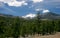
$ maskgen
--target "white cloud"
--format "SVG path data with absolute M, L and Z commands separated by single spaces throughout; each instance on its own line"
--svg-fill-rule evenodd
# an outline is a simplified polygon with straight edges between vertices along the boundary
M 16 6 L 16 7 L 24 5 L 28 5 L 28 3 L 25 3 L 27 2 L 23 0 L 23 1 L 11 0 L 0 0 L 0 2 L 2 2 L 6 3 L 10 6 Z
M 40 8 L 37 8 L 37 9 L 34 10 L 36 11 L 40 11 L 45 9 Z
M 29 18 L 27 17 L 32 18 L 33 18 L 37 15 L 35 14 L 29 13 L 31 14 L 28 14 L 24 16 L 21 17 L 25 18 Z
M 19 1 L 16 1 L 8 3 L 9 6 L 16 6 L 16 7 L 24 5 L 28 5 L 28 4 L 24 2 L 26 1 L 17 2 Z
M 48 10 L 43 10 L 43 13 L 47 13 L 51 11 Z
M 31 0 L 35 3 L 40 2 L 43 2 L 43 0 Z
M 40 9 L 36 9 L 36 11 L 40 11 Z

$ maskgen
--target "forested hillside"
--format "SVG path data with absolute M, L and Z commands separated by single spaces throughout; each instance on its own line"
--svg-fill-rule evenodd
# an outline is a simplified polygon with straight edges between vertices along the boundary
M 40 14 L 38 13 L 36 18 L 34 19 L 30 19 L 28 20 L 23 18 L 17 17 L 12 18 L 10 17 L 6 17 L 0 16 L 0 38 L 3 38 L 8 37 L 6 38 L 11 37 L 16 38 L 21 37 L 19 36 L 25 37 L 29 35 L 33 35 L 38 34 L 39 35 L 40 34 L 41 35 L 54 34 L 57 32 L 60 32 L 60 19 L 54 20 L 40 20 Z

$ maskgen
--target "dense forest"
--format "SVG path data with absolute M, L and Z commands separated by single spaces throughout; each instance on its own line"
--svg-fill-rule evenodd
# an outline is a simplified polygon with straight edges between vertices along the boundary
M 60 20 L 59 19 L 55 20 L 41 20 L 40 18 L 40 14 L 38 13 L 36 18 L 34 19 L 29 19 L 29 20 L 22 18 L 18 17 L 18 16 L 13 18 L 9 17 L 0 16 L 0 38 L 4 38 L 8 37 L 6 38 L 10 37 L 17 38 L 21 36 L 25 38 L 26 37 L 29 35 L 34 35 L 35 34 L 42 35 L 55 34 L 56 32 L 60 32 Z

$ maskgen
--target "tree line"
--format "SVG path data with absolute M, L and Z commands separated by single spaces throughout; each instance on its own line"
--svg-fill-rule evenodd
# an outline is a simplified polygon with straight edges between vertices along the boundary
M 57 20 L 42 20 L 40 19 L 40 15 L 41 14 L 37 13 L 37 17 L 34 19 L 27 20 L 23 18 L 17 17 L 12 18 L 10 17 L 6 17 L 0 16 L 0 38 L 3 38 L 8 37 L 6 38 L 11 37 L 16 38 L 21 37 L 19 36 L 25 37 L 29 35 L 36 35 L 34 34 L 42 35 L 53 34 L 57 32 L 60 32 L 60 20 L 59 19 Z

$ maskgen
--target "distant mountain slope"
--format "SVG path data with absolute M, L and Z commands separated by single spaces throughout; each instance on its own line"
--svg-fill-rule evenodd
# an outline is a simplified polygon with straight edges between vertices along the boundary
M 49 13 L 45 13 L 41 15 L 41 18 L 44 19 L 60 19 L 60 15 L 58 14 L 53 13 L 51 12 L 47 12 Z
M 60 19 L 60 15 L 52 12 L 46 12 L 48 13 L 44 13 L 40 14 L 41 19 Z M 32 15 L 28 14 L 25 16 L 23 17 L 21 18 L 30 19 L 35 19 L 37 15 L 35 14 L 30 14 Z M 26 17 L 27 15 L 28 15 L 28 17 Z M 35 15 L 35 16 L 34 17 L 34 15 Z
M 13 15 L 4 14 L 0 13 L 0 16 L 7 17 L 13 17 Z
M 41 19 L 49 19 L 47 20 L 51 19 L 49 20 L 54 19 L 60 19 L 60 15 L 59 14 L 51 13 L 53 12 L 50 12 L 46 13 L 40 14 Z M 22 17 L 18 16 L 21 18 L 28 19 L 34 19 L 38 16 L 35 14 L 29 14 L 27 15 Z M 5 14 L 0 13 L 0 16 L 7 17 L 16 17 L 16 16 Z

